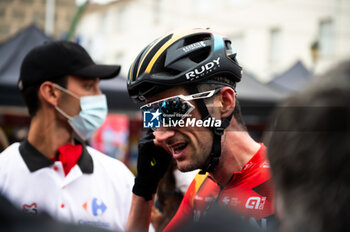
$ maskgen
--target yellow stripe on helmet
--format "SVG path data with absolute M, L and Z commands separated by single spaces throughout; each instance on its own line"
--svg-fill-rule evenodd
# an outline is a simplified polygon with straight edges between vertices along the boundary
M 155 45 L 156 45 L 163 39 L 167 36 L 168 36 L 168 34 L 160 38 L 155 42 L 153 44 L 148 50 L 147 52 L 142 59 L 140 63 L 139 61 L 138 68 L 137 72 L 136 77 L 138 77 L 140 69 L 143 63 L 145 58 L 147 57 L 148 53 L 152 50 Z
M 164 44 L 157 52 L 153 57 L 147 67 L 145 71 L 145 73 L 150 73 L 151 70 L 154 65 L 154 64 L 161 54 L 172 44 L 180 38 L 186 36 L 190 34 L 193 34 L 197 32 L 208 32 L 208 30 L 204 29 L 193 29 L 180 33 L 174 33 L 173 37 Z M 158 39 L 157 43 L 159 41 Z M 150 48 L 149 51 L 151 50 Z
M 135 61 L 137 60 L 134 60 L 130 67 L 131 67 L 128 74 L 128 80 L 131 80 L 132 70 L 133 72 Z

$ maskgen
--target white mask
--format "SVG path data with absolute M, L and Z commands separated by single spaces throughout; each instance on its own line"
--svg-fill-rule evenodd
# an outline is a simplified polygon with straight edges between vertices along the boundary
M 55 87 L 72 96 L 80 100 L 80 104 L 81 110 L 79 114 L 73 117 L 69 116 L 64 112 L 57 106 L 55 107 L 57 111 L 61 113 L 65 117 L 67 118 L 69 123 L 78 136 L 85 141 L 91 138 L 94 132 L 102 125 L 105 120 L 108 111 L 107 106 L 106 96 L 103 94 L 100 95 L 86 96 L 79 97 L 68 90 L 56 84 L 55 83 Z

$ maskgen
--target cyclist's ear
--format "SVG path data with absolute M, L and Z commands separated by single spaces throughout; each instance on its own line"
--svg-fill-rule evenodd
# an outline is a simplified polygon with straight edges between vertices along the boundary
M 235 100 L 236 96 L 234 91 L 232 88 L 228 87 L 225 87 L 221 89 L 221 90 L 218 98 L 221 104 L 220 113 L 221 111 L 221 117 L 224 118 L 228 117 L 233 111 L 235 107 Z

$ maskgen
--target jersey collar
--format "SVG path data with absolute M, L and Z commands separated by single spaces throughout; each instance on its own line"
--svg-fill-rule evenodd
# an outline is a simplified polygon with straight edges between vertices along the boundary
M 264 164 L 262 163 L 266 161 L 266 148 L 264 144 L 263 143 L 259 143 L 260 145 L 260 147 L 258 151 L 254 155 L 241 169 L 241 171 L 233 172 L 233 174 L 230 180 L 227 184 L 228 185 L 229 185 L 236 182 L 237 180 L 242 178 L 247 175 L 252 171 L 259 165 Z M 214 178 L 209 174 L 208 177 L 209 178 L 216 182 Z M 268 163 L 265 164 L 268 165 Z
M 49 159 L 41 153 L 25 139 L 20 145 L 19 148 L 20 153 L 26 165 L 31 172 L 34 172 L 42 168 L 48 167 L 52 165 L 54 162 Z M 83 173 L 89 174 L 93 173 L 93 161 L 91 156 L 88 152 L 85 145 L 83 143 L 83 149 L 82 154 L 77 163 Z

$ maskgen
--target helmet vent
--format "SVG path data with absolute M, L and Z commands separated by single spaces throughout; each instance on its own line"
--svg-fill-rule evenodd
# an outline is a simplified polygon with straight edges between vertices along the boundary
M 199 63 L 207 58 L 210 54 L 211 48 L 209 47 L 205 47 L 205 48 L 197 50 L 198 51 L 189 54 L 188 57 L 190 60 L 196 63 Z M 207 34 L 199 34 L 186 38 L 184 41 L 184 45 L 182 46 L 185 46 L 202 41 L 205 41 L 212 40 L 211 36 Z
M 194 35 L 190 37 L 184 39 L 184 43 L 183 46 L 186 46 L 197 42 L 209 40 L 211 40 L 213 39 L 209 36 L 211 35 L 205 34 L 197 34 L 199 35 Z
M 195 53 L 193 53 L 189 54 L 188 58 L 192 61 L 196 63 L 199 63 L 206 59 L 210 54 L 211 48 L 209 47 L 204 48 L 199 50 Z

